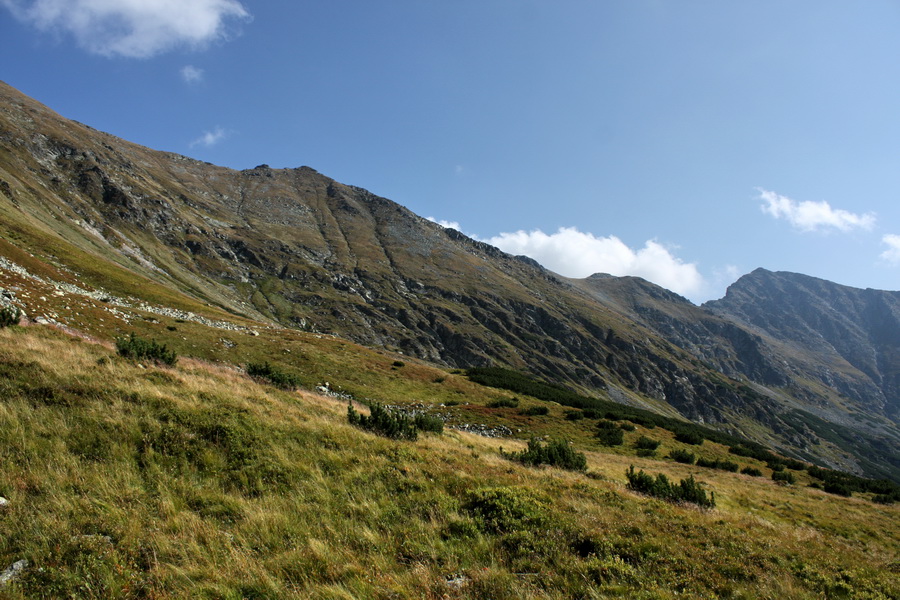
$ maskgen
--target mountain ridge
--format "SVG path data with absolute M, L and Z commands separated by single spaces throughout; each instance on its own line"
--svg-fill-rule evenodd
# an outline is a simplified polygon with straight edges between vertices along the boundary
M 432 222 L 362 188 L 342 184 L 308 167 L 274 170 L 265 165 L 237 171 L 174 154 L 151 150 L 67 120 L 4 84 L 0 88 L 0 199 L 8 208 L 3 237 L 36 252 L 50 239 L 69 255 L 92 256 L 90 265 L 53 259 L 98 285 L 110 282 L 137 290 L 129 272 L 173 290 L 222 314 L 314 332 L 334 334 L 365 345 L 383 347 L 451 367 L 499 365 L 525 370 L 591 394 L 740 432 L 792 454 L 853 470 L 872 472 L 858 457 L 788 415 L 795 410 L 809 411 L 858 435 L 898 439 L 893 400 L 871 405 L 862 402 L 873 384 L 865 369 L 844 369 L 832 388 L 814 352 L 795 356 L 785 350 L 789 341 L 771 330 L 755 329 L 638 278 L 591 277 L 581 280 L 564 278 L 523 257 L 517 257 Z M 860 410 L 878 423 L 857 423 L 845 416 Z M 894 394 L 893 373 L 878 374 Z M 799 380 L 795 372 L 815 376 L 811 385 Z M 885 369 L 895 368 L 891 354 Z M 107 276 L 90 275 L 90 267 Z

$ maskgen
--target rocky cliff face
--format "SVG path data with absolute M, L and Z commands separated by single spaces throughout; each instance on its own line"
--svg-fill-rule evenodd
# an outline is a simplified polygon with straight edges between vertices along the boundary
M 42 240 L 51 238 L 139 276 L 149 278 L 236 315 L 312 331 L 331 333 L 368 345 L 384 346 L 449 366 L 505 365 L 566 383 L 583 391 L 735 430 L 751 431 L 788 451 L 808 449 L 816 433 L 790 425 L 781 418 L 787 402 L 792 408 L 821 401 L 823 390 L 804 387 L 777 346 L 783 342 L 750 317 L 729 316 L 723 308 L 702 309 L 661 288 L 634 278 L 595 277 L 580 281 L 558 277 L 528 258 L 516 257 L 425 220 L 393 202 L 356 187 L 343 185 L 307 167 L 274 170 L 265 165 L 240 172 L 140 147 L 64 118 L 0 83 L 0 203 L 9 218 L 1 220 L 4 237 L 39 253 Z M 891 371 L 891 341 L 883 339 L 879 359 L 853 354 L 857 371 L 878 375 L 878 390 L 896 390 L 898 369 Z M 872 323 L 896 314 L 896 305 L 875 306 L 866 309 Z M 811 325 L 796 342 L 802 345 L 813 339 Z M 78 273 L 78 263 L 65 266 Z
M 767 271 L 759 269 L 732 284 L 724 298 L 704 305 L 710 312 L 736 322 L 773 340 L 795 356 L 794 362 L 807 376 L 812 377 L 865 407 L 883 414 L 896 422 L 900 416 L 900 292 L 856 289 L 800 274 Z

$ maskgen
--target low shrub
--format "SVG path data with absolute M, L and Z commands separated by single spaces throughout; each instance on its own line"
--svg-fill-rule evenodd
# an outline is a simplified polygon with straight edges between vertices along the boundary
M 414 420 L 414 424 L 417 429 L 421 431 L 440 434 L 443 432 L 444 424 L 443 420 L 435 416 L 421 413 L 415 415 Z
M 170 366 L 174 366 L 177 361 L 177 353 L 173 350 L 169 350 L 165 344 L 160 344 L 153 340 L 147 340 L 136 335 L 132 332 L 128 337 L 124 337 L 116 338 L 115 342 L 118 354 L 128 359 L 139 360 L 143 359 Z
M 597 430 L 596 437 L 600 443 L 607 446 L 618 446 L 623 444 L 624 436 L 622 429 L 615 427 L 611 429 L 607 428 L 601 428 Z
M 655 478 L 642 470 L 635 473 L 633 464 L 626 473 L 628 481 L 627 488 L 633 491 L 672 502 L 689 502 L 705 508 L 715 508 L 715 497 L 713 492 L 708 497 L 705 489 L 694 480 L 693 476 L 682 480 L 677 484 L 672 484 L 664 474 L 658 474 Z
M 793 474 L 789 472 L 783 470 L 781 471 L 774 471 L 772 475 L 772 480 L 778 482 L 782 482 L 788 484 L 794 484 L 796 480 Z M 826 486 L 827 489 L 827 483 Z
M 413 419 L 396 411 L 388 410 L 378 403 L 371 403 L 369 416 L 361 414 L 354 409 L 352 403 L 348 403 L 348 420 L 350 424 L 365 430 L 393 439 L 403 439 L 415 441 L 418 436 L 418 430 Z
M 743 474 L 756 477 L 760 477 L 764 474 L 760 469 L 753 467 L 748 466 L 743 468 L 740 472 Z
M 585 418 L 584 412 L 579 410 L 573 410 L 571 411 L 566 411 L 565 416 L 566 420 L 575 421 L 581 420 Z
M 642 450 L 656 450 L 660 446 L 661 442 L 647 437 L 642 435 L 635 443 L 635 448 Z
M 698 458 L 696 462 L 697 467 L 711 468 L 731 472 L 738 472 L 739 468 L 738 464 L 733 462 L 716 459 L 710 459 Z
M 696 461 L 696 456 L 692 453 L 685 450 L 678 449 L 670 451 L 669 458 L 671 458 L 677 462 L 685 464 L 692 464 Z
M 549 414 L 549 408 L 546 406 L 533 406 L 526 409 L 522 410 L 520 414 L 527 416 L 541 416 Z
M 844 482 L 832 480 L 833 481 L 826 481 L 823 487 L 824 491 L 828 493 L 846 497 L 852 497 L 852 489 Z
M 249 363 L 246 368 L 247 373 L 252 377 L 266 381 L 280 388 L 288 390 L 298 389 L 301 385 L 299 378 L 293 374 L 287 373 L 272 365 L 267 361 L 263 363 Z
M 361 414 L 354 409 L 352 403 L 348 403 L 348 419 L 349 423 L 362 429 L 393 439 L 417 440 L 419 431 L 441 434 L 445 425 L 440 418 L 423 413 L 410 416 L 398 411 L 386 408 L 380 404 L 374 402 L 369 405 L 370 412 L 368 416 Z
M 701 445 L 705 439 L 703 435 L 695 431 L 678 431 L 675 435 L 675 439 L 680 442 L 692 445 Z
M 519 403 L 518 398 L 501 398 L 490 402 L 487 406 L 491 408 L 514 408 L 518 407 Z
M 619 426 L 623 431 L 632 432 L 636 430 L 636 426 L 632 423 L 627 421 L 626 422 L 622 422 Z
M 527 450 L 517 453 L 502 453 L 507 458 L 531 466 L 537 466 L 544 464 L 569 470 L 580 471 L 586 471 L 586 457 L 583 453 L 575 451 L 566 440 L 551 440 L 545 445 L 533 437 L 529 442 Z
M 22 311 L 16 307 L 12 306 L 5 306 L 0 309 L 0 328 L 4 328 L 18 325 L 22 317 Z

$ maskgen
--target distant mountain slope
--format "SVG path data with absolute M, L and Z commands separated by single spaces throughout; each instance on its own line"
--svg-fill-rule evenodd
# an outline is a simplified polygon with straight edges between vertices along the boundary
M 868 382 L 850 377 L 847 381 L 863 386 L 859 394 L 840 401 L 825 379 L 794 376 L 824 370 L 813 353 L 784 351 L 786 342 L 759 329 L 695 306 L 676 295 L 641 280 L 592 277 L 584 281 L 564 279 L 525 258 L 513 256 L 423 219 L 397 204 L 357 187 L 344 185 L 309 168 L 231 170 L 174 154 L 150 150 L 66 119 L 6 85 L 0 85 L 0 237 L 63 267 L 88 284 L 138 296 L 169 289 L 215 313 L 341 336 L 360 343 L 400 351 L 447 366 L 505 365 L 572 386 L 582 392 L 703 422 L 751 437 L 790 453 L 851 470 L 881 473 L 861 462 L 878 440 L 900 439 L 897 428 L 887 420 L 858 422 L 847 416 L 862 411 L 870 419 L 890 414 L 860 400 Z M 798 410 L 835 424 L 848 435 L 833 439 L 794 414 Z M 897 377 L 885 352 L 878 385 Z M 898 452 L 878 451 L 890 468 Z M 848 445 L 844 440 L 855 435 L 864 441 Z
M 817 366 L 808 374 L 864 406 L 896 421 L 900 420 L 900 292 L 852 288 L 805 275 L 757 269 L 730 286 L 725 297 L 703 305 L 711 312 L 765 334 L 801 355 L 806 363 L 813 363 Z

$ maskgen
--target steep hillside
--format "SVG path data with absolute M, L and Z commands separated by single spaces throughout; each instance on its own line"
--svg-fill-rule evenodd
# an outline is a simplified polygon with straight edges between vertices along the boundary
M 588 395 L 699 422 L 742 435 L 797 456 L 856 472 L 900 478 L 896 441 L 900 436 L 887 411 L 860 410 L 858 396 L 843 400 L 824 378 L 795 377 L 817 369 L 816 356 L 783 353 L 777 339 L 699 308 L 658 287 L 631 279 L 566 280 L 523 257 L 515 257 L 417 216 L 397 204 L 357 187 L 343 185 L 309 168 L 231 170 L 177 155 L 147 149 L 66 119 L 5 85 L 0 83 L 0 237 L 6 298 L 31 315 L 107 339 L 126 332 L 123 323 L 177 316 L 176 333 L 163 331 L 175 345 L 205 357 L 233 356 L 224 335 L 212 344 L 189 344 L 180 327 L 225 331 L 330 334 L 364 345 L 419 358 L 444 367 L 503 366 L 525 371 Z M 15 294 L 23 277 L 46 288 L 49 294 Z M 358 374 L 335 370 L 330 378 L 352 382 Z M 887 368 L 880 371 L 882 383 L 897 374 Z
M 519 259 L 420 218 L 396 204 L 358 188 L 342 185 L 309 169 L 271 169 L 265 166 L 240 172 L 142 148 L 63 119 L 8 87 L 3 88 L 1 176 L 8 209 L 4 223 L 9 239 L 34 251 L 46 247 L 46 239 L 60 239 L 103 262 L 111 262 L 194 298 L 247 317 L 267 319 L 304 330 L 337 334 L 361 343 L 389 348 L 452 366 L 506 364 L 621 400 L 716 422 L 732 421 L 734 413 L 767 413 L 766 405 L 748 407 L 749 398 L 718 382 L 717 375 L 692 363 L 690 355 L 620 317 L 572 285 L 526 259 Z M 109 274 L 82 274 L 91 284 L 109 286 Z M 120 274 L 115 289 L 129 289 L 128 274 Z M 84 267 L 69 260 L 67 266 L 81 272 Z

